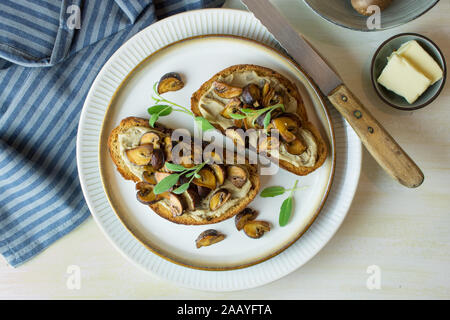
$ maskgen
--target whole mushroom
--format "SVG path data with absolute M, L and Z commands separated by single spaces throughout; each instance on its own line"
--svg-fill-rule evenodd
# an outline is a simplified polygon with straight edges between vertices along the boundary
M 392 1 L 393 0 L 351 0 L 351 3 L 354 9 L 359 13 L 366 16 L 369 16 L 373 13 L 370 11 L 368 11 L 368 8 L 373 5 L 378 6 L 382 12 L 384 10 L 391 5 Z

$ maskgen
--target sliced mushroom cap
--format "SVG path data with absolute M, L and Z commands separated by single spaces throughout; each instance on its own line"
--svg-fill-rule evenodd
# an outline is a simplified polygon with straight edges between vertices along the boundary
M 275 94 L 275 89 L 271 87 L 270 86 L 266 92 L 265 90 L 265 94 L 262 97 L 262 105 L 266 107 L 271 106 L 270 101 L 274 98 Z
M 143 171 L 147 171 L 149 173 L 153 173 L 157 171 L 157 170 L 154 169 L 151 165 L 151 164 L 143 166 L 142 167 Z
M 165 161 L 165 156 L 164 152 L 160 149 L 155 149 L 153 152 L 151 159 L 151 164 L 154 169 L 157 170 L 161 169 L 164 165 Z
M 193 161 L 192 156 L 182 156 L 181 158 L 180 156 L 178 163 L 186 168 L 191 168 L 195 166 L 195 165 Z
M 278 150 L 280 145 L 279 139 L 274 136 L 266 136 L 260 140 L 258 144 L 258 152 L 265 153 L 270 152 L 268 153 Z
M 255 84 L 249 84 L 243 88 L 242 97 L 243 102 L 250 105 L 255 106 L 259 106 L 260 104 L 261 95 L 261 91 L 259 87 Z
M 144 171 L 143 174 L 143 179 L 144 181 L 153 185 L 156 185 L 158 183 L 155 177 L 155 176 L 154 172 L 146 171 Z
M 212 83 L 214 90 L 219 97 L 227 99 L 230 99 L 238 97 L 242 94 L 242 89 L 240 88 L 231 86 L 227 84 L 220 82 L 216 81 Z
M 244 124 L 244 119 L 234 119 L 233 122 L 233 126 L 237 127 L 238 128 L 242 128 Z
M 157 197 L 153 191 L 154 186 L 146 182 L 140 182 L 136 184 L 136 190 L 138 190 L 137 194 L 136 195 L 137 200 L 142 203 L 148 205 L 156 201 Z
M 294 155 L 299 155 L 303 153 L 307 150 L 307 146 L 304 142 L 302 138 L 297 136 L 297 139 L 291 142 L 287 143 L 286 144 L 286 151 Z
M 273 110 L 271 114 L 271 119 L 273 119 L 277 118 L 281 116 L 286 113 L 280 108 L 276 108 L 278 109 Z M 292 115 L 294 115 L 293 113 Z
M 214 164 L 210 165 L 210 166 L 212 170 L 213 170 L 216 177 L 217 183 L 217 187 L 222 186 L 225 181 L 226 177 L 226 173 L 225 166 L 223 165 L 217 164 Z
M 240 188 L 247 182 L 248 178 L 248 174 L 246 170 L 239 166 L 233 165 L 229 166 L 227 166 L 227 176 L 231 183 L 238 188 Z
M 237 144 L 244 146 L 245 146 L 245 135 L 242 129 L 235 127 L 231 127 L 227 129 L 226 128 L 225 135 L 228 137 L 233 140 L 234 143 Z
M 287 142 L 291 142 L 297 139 L 295 134 L 298 128 L 298 122 L 291 117 L 283 116 L 272 120 L 272 123 L 275 129 L 278 130 L 282 138 Z M 272 128 L 268 128 L 269 130 Z
M 164 136 L 163 142 L 164 150 L 166 161 L 172 161 L 172 150 L 173 146 L 172 141 L 170 136 L 166 136 L 165 138 Z
M 247 222 L 255 219 L 258 213 L 254 210 L 250 208 L 245 208 L 244 210 L 235 216 L 235 225 L 238 230 L 242 230 Z
M 256 113 L 256 115 L 248 116 L 244 119 L 243 120 L 244 126 L 246 130 L 253 129 L 262 129 L 264 125 L 263 126 L 263 121 L 265 116 L 265 112 L 263 117 L 262 115 L 258 116 Z M 258 118 L 262 119 L 259 122 L 258 120 L 257 122 Z
M 151 158 L 153 153 L 153 146 L 151 145 L 141 145 L 143 146 L 139 146 L 132 149 L 126 150 L 126 153 L 127 157 L 131 163 L 141 166 L 147 165 L 151 162 Z
M 269 223 L 265 221 L 261 221 L 253 220 L 254 221 L 249 221 L 245 224 L 243 228 L 246 235 L 252 238 L 256 239 L 261 238 L 264 234 L 266 232 L 270 231 L 270 225 Z
M 183 196 L 188 210 L 195 210 L 199 205 L 201 201 L 201 199 L 195 187 L 190 187 L 187 191 L 183 193 Z
M 198 193 L 196 186 L 193 185 L 189 187 L 189 188 L 184 194 L 186 201 L 185 201 L 189 210 L 194 210 L 199 206 L 201 202 L 201 198 L 199 194 Z
M 299 115 L 295 113 L 285 112 L 280 109 L 277 109 L 278 112 L 275 115 L 273 112 L 272 117 L 272 119 L 283 117 L 291 118 L 293 120 L 297 123 L 297 128 L 300 128 L 302 125 L 302 121 Z
M 199 186 L 206 187 L 213 190 L 216 188 L 216 177 L 212 171 L 208 168 L 202 168 L 198 173 L 200 176 L 200 178 L 194 178 L 193 183 Z
M 199 195 L 202 199 L 205 198 L 209 195 L 212 190 L 213 189 L 210 189 L 206 187 L 201 186 L 197 186 L 197 191 Z
M 285 101 L 282 95 L 276 92 L 276 90 L 272 87 L 268 86 L 266 82 L 264 89 L 263 87 L 262 104 L 265 108 L 266 107 L 272 106 L 277 104 L 281 104 Z
M 188 144 L 184 142 L 179 142 L 174 150 L 178 149 L 178 152 L 173 152 L 173 155 L 172 155 L 174 163 L 184 166 L 186 168 L 191 168 L 195 166 L 194 162 L 194 151 L 191 145 Z
M 230 199 L 231 195 L 231 194 L 228 190 L 224 189 L 219 189 L 219 190 L 215 192 L 213 196 L 211 197 L 209 205 L 211 211 L 214 211 L 218 209 L 222 206 Z
M 159 94 L 162 94 L 171 91 L 176 91 L 182 89 L 184 86 L 184 82 L 183 82 L 181 77 L 179 73 L 174 72 L 170 72 L 162 76 L 158 84 L 157 90 Z
M 267 112 L 265 112 L 263 113 L 256 118 L 255 123 L 255 127 L 260 128 L 264 128 L 264 120 L 267 114 Z
M 270 89 L 270 83 L 267 81 L 266 80 L 263 86 L 262 93 L 262 97 L 266 96 L 268 93 Z
M 154 132 L 148 132 L 144 134 L 143 134 L 140 140 L 140 145 L 145 145 L 150 144 L 148 145 L 153 145 L 154 149 L 156 149 L 160 147 L 160 139 L 159 135 Z
M 182 215 L 185 208 L 184 204 L 180 196 L 173 193 L 170 193 L 168 199 L 168 203 L 171 211 L 174 217 Z
M 225 239 L 225 235 L 213 229 L 209 229 L 201 233 L 196 240 L 196 247 L 198 248 L 211 245 L 221 241 Z
M 210 151 L 212 152 L 206 152 L 203 154 L 204 160 L 204 161 L 208 161 L 208 163 L 213 164 L 213 163 L 218 164 L 222 164 L 223 162 L 223 160 L 222 155 L 214 151 Z
M 158 183 L 160 182 L 165 178 L 171 175 L 171 173 L 163 172 L 155 172 L 154 175 L 157 182 Z
M 242 114 L 240 111 L 242 104 L 242 102 L 237 98 L 233 98 L 225 107 L 220 114 L 224 117 L 228 119 L 232 119 L 231 114 Z

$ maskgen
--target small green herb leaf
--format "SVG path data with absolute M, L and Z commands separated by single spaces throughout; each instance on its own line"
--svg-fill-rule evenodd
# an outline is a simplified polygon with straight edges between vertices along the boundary
M 168 105 L 154 105 L 147 110 L 150 115 L 154 114 L 158 114 L 161 116 L 165 116 L 169 115 L 172 111 L 172 107 Z
M 246 115 L 238 114 L 231 113 L 230 116 L 231 118 L 240 120 L 241 119 L 245 119 L 247 116 Z
M 150 126 L 153 127 L 160 116 L 165 116 L 169 115 L 172 111 L 173 110 L 171 106 L 165 105 L 156 105 L 149 108 L 148 107 L 148 112 L 151 116 L 150 120 L 149 121 Z
M 243 109 L 240 109 L 240 111 L 247 114 L 251 114 L 257 112 L 257 110 L 245 108 L 241 108 Z
M 289 197 L 283 201 L 280 211 L 279 221 L 279 225 L 282 227 L 286 225 L 287 225 L 288 222 L 291 215 L 293 205 L 293 201 L 292 197 Z
M 159 118 L 159 114 L 155 113 L 156 114 L 152 114 L 150 119 L 149 122 L 150 126 L 153 127 L 154 127 L 154 126 L 156 122 Z
M 203 131 L 205 132 L 209 130 L 214 130 L 215 128 L 209 121 L 202 117 L 196 117 L 194 118 L 196 122 L 198 127 Z
M 160 194 L 167 191 L 175 185 L 178 181 L 181 175 L 179 174 L 172 174 L 163 179 L 155 186 L 154 191 L 155 194 Z
M 197 172 L 193 171 L 191 172 L 187 174 L 186 173 L 186 178 L 192 177 L 192 176 Z
M 168 170 L 176 172 L 182 172 L 186 170 L 186 168 L 185 167 L 181 165 L 168 162 L 166 162 L 165 165 Z
M 281 195 L 285 193 L 286 191 L 285 187 L 275 186 L 274 187 L 270 187 L 266 188 L 261 192 L 260 196 L 264 198 L 269 197 L 273 197 Z
M 185 192 L 189 187 L 190 183 L 188 183 L 190 182 L 186 183 L 182 185 L 176 189 L 172 191 L 173 193 L 177 194 L 181 194 Z
M 268 127 L 271 120 L 271 111 L 268 111 L 266 115 L 263 122 L 264 126 L 264 128 L 267 128 Z

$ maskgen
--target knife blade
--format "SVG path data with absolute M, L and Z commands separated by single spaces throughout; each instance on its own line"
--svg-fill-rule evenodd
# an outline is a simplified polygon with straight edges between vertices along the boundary
M 321 91 L 352 127 L 357 134 L 368 151 L 388 174 L 403 185 L 412 188 L 420 186 L 424 180 L 424 176 L 421 170 L 385 129 L 370 113 L 353 93 L 346 86 L 340 77 L 311 45 L 291 26 L 283 15 L 267 0 L 241 0 L 247 7 L 261 22 L 288 53 L 314 81 Z

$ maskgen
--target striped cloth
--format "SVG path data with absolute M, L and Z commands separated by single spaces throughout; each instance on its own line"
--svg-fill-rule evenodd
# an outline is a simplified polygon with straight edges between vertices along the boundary
M 90 214 L 83 198 L 77 174 L 76 161 L 76 135 L 80 112 L 90 86 L 102 66 L 119 46 L 137 32 L 158 19 L 187 10 L 223 5 L 223 0 L 22 0 L 0 0 L 0 252 L 11 266 L 17 266 L 31 258 L 82 223 Z

